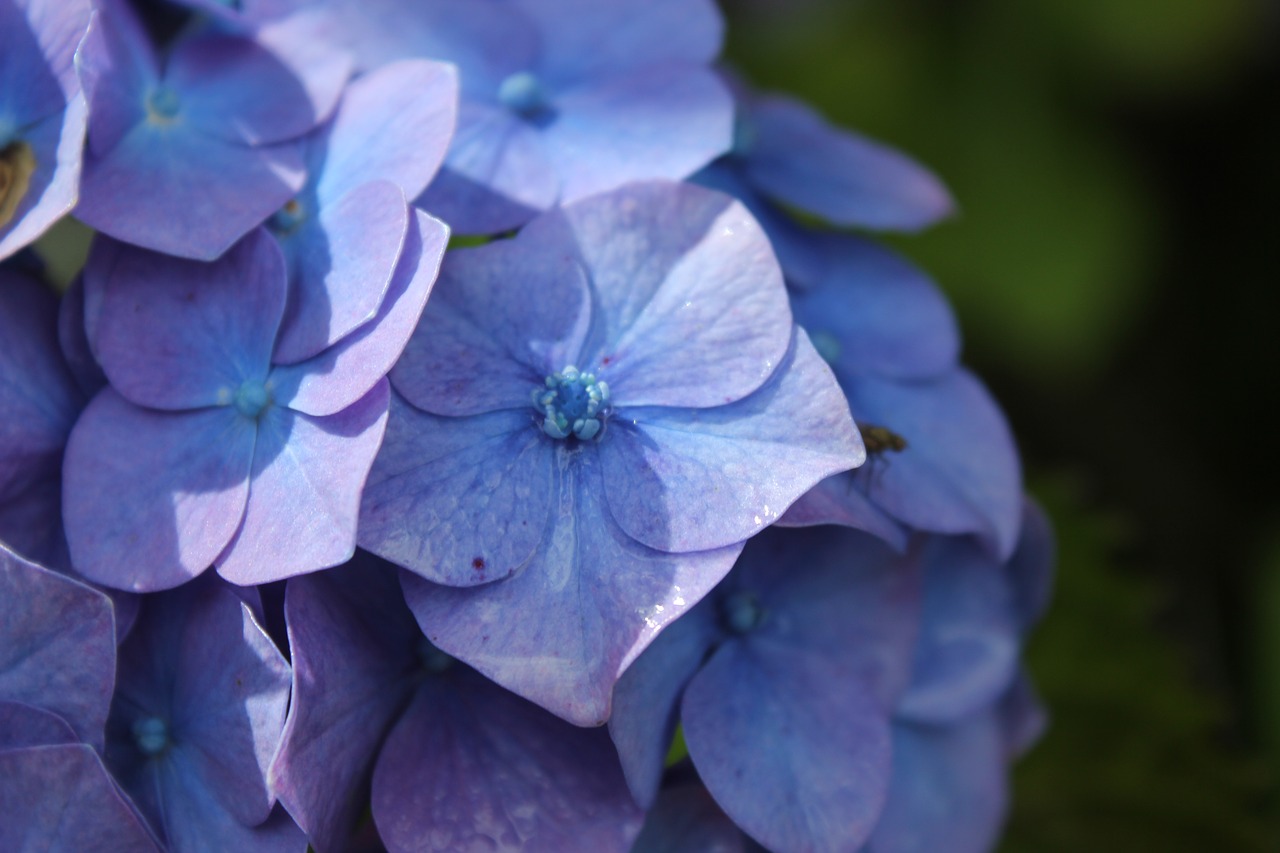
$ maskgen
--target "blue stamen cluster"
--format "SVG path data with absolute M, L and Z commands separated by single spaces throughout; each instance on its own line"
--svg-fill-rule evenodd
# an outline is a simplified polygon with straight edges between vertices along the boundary
M 532 405 L 544 416 L 542 431 L 554 439 L 566 439 L 572 436 L 584 441 L 599 437 L 606 418 L 610 411 L 610 392 L 608 384 L 602 380 L 597 380 L 594 374 L 581 372 L 571 365 L 546 377 L 544 388 L 535 388 L 531 394 Z

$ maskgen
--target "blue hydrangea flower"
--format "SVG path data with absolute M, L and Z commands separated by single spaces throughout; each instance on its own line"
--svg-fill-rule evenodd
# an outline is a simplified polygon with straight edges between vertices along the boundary
M 345 81 L 350 62 L 339 56 L 328 62 L 290 61 L 295 52 L 312 61 L 313 55 L 292 43 L 310 36 L 308 28 L 276 31 L 277 45 L 204 30 L 181 36 L 161 57 L 126 4 L 119 0 L 105 0 L 77 56 L 91 107 L 81 200 L 76 215 L 96 229 L 126 242 L 180 256 L 212 260 L 296 195 L 306 179 L 301 139 L 331 112 Z
M 826 367 L 791 321 L 781 277 L 764 235 L 744 209 L 726 196 L 688 185 L 640 184 L 573 204 L 535 220 L 514 239 L 451 254 L 422 323 L 391 375 L 395 392 L 386 440 L 371 473 L 361 509 L 359 544 L 418 574 L 405 583 L 407 599 L 433 642 L 508 688 L 581 725 L 605 720 L 613 681 L 646 643 L 726 574 L 744 540 L 768 525 L 819 478 L 861 463 L 863 453 L 847 409 Z
M 384 843 L 390 851 L 452 851 L 494 847 L 504 849 L 626 851 L 639 828 L 640 811 L 631 798 L 611 744 L 602 729 L 578 729 L 506 691 L 428 643 L 405 605 L 393 566 L 362 553 L 349 566 L 288 581 L 286 611 L 294 673 L 294 693 L 282 748 L 271 769 L 272 785 L 320 853 L 348 849 L 352 830 L 372 791 L 372 813 Z
M 85 34 L 92 9 L 86 0 L 0 0 L 0 259 L 7 258 L 39 237 L 52 223 L 69 211 L 77 200 L 86 123 L 86 103 L 73 63 L 74 52 Z
M 360 491 L 383 434 L 388 402 L 385 376 L 417 322 L 442 258 L 447 229 L 417 212 L 396 275 L 374 317 L 313 358 L 293 365 L 273 364 L 273 352 L 284 308 L 286 280 L 283 257 L 274 238 L 259 228 L 212 265 L 172 258 L 104 240 L 94 248 L 86 273 L 86 329 L 111 385 L 92 400 L 70 435 L 64 466 L 64 518 L 73 562 L 80 573 L 107 586 L 145 591 L 174 587 L 216 563 L 222 576 L 241 584 L 260 583 L 341 563 L 353 553 Z
M 453 132 L 457 105 L 457 75 L 450 66 L 422 60 L 394 63 L 360 78 L 348 87 L 332 120 L 306 140 L 307 185 L 268 221 L 268 227 L 281 243 L 289 270 L 290 291 L 275 357 L 279 363 L 293 363 L 314 356 L 372 317 L 390 285 L 413 217 L 405 199 L 419 195 L 439 169 Z
M 169 850 L 305 851 L 303 833 L 275 803 L 266 783 L 267 768 L 278 747 L 289 700 L 290 668 L 245 603 L 220 580 L 210 577 L 172 591 L 147 597 L 134 630 L 120 648 L 117 683 L 107 724 L 106 763 Z
M 593 0 L 429 0 L 412 4 L 411 12 L 401 0 L 328 0 L 327 4 L 342 20 L 359 63 L 370 68 L 400 57 L 423 56 L 453 62 L 460 70 L 462 97 L 458 133 L 441 174 L 421 202 L 460 233 L 495 233 L 515 228 L 543 210 L 637 180 L 685 178 L 731 146 L 733 100 L 708 65 L 721 48 L 723 23 L 711 0 L 652 0 L 643 4 L 600 3 Z

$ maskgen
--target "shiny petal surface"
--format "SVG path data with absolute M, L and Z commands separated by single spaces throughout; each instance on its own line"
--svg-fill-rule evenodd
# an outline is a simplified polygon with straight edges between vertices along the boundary
M 620 527 L 638 541 L 650 547 L 673 552 L 704 550 L 743 541 L 776 520 L 792 502 L 828 475 L 853 468 L 863 462 L 864 450 L 837 384 L 804 335 L 796 335 L 794 346 L 764 387 L 736 403 L 709 409 L 619 409 L 600 445 L 609 506 Z
M 557 119 L 540 132 L 546 156 L 561 179 L 560 196 L 564 203 L 640 180 L 686 178 L 729 149 L 732 141 L 733 106 L 731 97 L 717 76 L 707 69 L 691 65 L 677 64 L 646 67 L 626 76 L 582 85 L 556 97 Z
M 868 853 L 929 853 L 940 850 L 957 853 L 982 853 L 994 847 L 1008 804 L 1006 769 L 1002 742 L 994 714 L 985 713 L 956 726 L 941 729 L 895 725 L 893 744 L 893 779 L 888 802 L 867 848 Z
M 411 216 L 402 190 L 385 180 L 360 185 L 332 205 L 321 208 L 298 231 L 278 237 L 289 264 L 289 298 L 274 355 L 275 363 L 289 364 L 312 358 L 374 317 L 389 287 L 406 242 Z
M 367 554 L 358 553 L 351 563 L 332 570 L 291 579 L 286 589 L 285 608 L 293 670 L 292 700 L 280 751 L 270 769 L 271 787 L 307 833 L 319 853 L 344 850 L 368 801 L 369 779 L 383 739 L 410 699 L 421 666 L 414 653 L 422 634 L 403 600 L 395 567 Z
M 884 145 L 828 124 L 818 113 L 796 100 L 779 96 L 765 96 L 749 105 L 749 119 L 755 138 L 747 158 L 746 173 L 749 181 L 770 197 L 840 225 L 911 231 L 922 229 L 951 214 L 954 206 L 948 191 L 934 175 L 908 157 Z
M 392 369 L 417 327 L 437 276 L 448 240 L 448 229 L 440 222 L 415 209 L 405 245 L 387 292 L 374 319 L 312 359 L 273 370 L 271 380 L 278 390 L 281 402 L 294 410 L 317 416 L 334 414 L 353 404 Z
M 90 404 L 70 435 L 64 464 L 63 511 L 73 563 L 83 576 L 109 587 L 138 591 L 154 591 L 179 585 L 204 571 L 225 547 L 237 529 L 245 510 L 256 425 L 229 407 L 179 413 L 158 412 L 134 406 L 110 389 L 104 389 Z
M 925 549 L 924 603 L 911 687 L 898 703 L 899 717 L 925 724 L 951 724 L 992 704 L 1006 691 L 1016 674 L 1020 646 L 1014 593 L 1004 567 L 970 541 L 947 537 L 932 537 Z
M 271 237 L 259 228 L 213 264 L 175 258 L 104 240 L 96 246 L 84 284 L 101 307 L 95 324 L 94 348 L 115 392 L 136 405 L 172 410 L 230 404 L 243 382 L 265 380 L 285 298 L 284 259 Z
M 570 205 L 529 224 L 526 239 L 539 241 L 543 252 L 576 255 L 590 281 L 595 309 L 592 331 L 578 365 L 608 381 L 616 404 L 709 407 L 736 401 L 763 385 L 787 353 L 793 329 L 780 273 L 766 238 L 748 212 L 727 196 L 695 186 L 655 182 L 639 184 Z
M 577 728 L 503 689 L 457 663 L 444 674 L 426 677 L 414 700 L 383 746 L 373 778 L 373 814 L 382 838 L 392 853 L 473 850 L 584 850 L 625 853 L 638 832 L 642 817 L 627 789 L 614 751 L 604 730 Z
M 561 480 L 546 540 L 525 568 L 509 579 L 469 590 L 437 586 L 408 573 L 402 576 L 407 601 L 432 643 L 510 689 L 577 725 L 599 725 L 609 717 L 611 688 L 627 666 L 667 624 L 703 597 L 728 571 L 740 550 L 737 546 L 712 551 L 675 555 L 653 551 L 636 543 L 615 525 L 601 499 L 600 471 L 585 452 L 560 469 Z
M 870 374 L 896 378 L 926 378 L 950 370 L 958 359 L 960 343 L 957 323 L 944 296 L 923 272 L 897 255 L 867 240 L 850 236 L 831 243 L 826 254 L 826 274 L 812 287 L 792 294 L 792 306 L 797 322 L 803 326 L 840 377 Z
M 181 124 L 157 126 L 145 121 L 128 132 L 113 149 L 99 156 L 86 158 L 77 217 L 98 230 L 128 243 L 177 256 L 211 261 L 224 253 L 230 246 L 296 195 L 305 180 L 300 143 L 292 142 L 254 148 L 196 134 Z
M 637 802 L 646 808 L 654 807 L 656 797 L 661 808 L 659 787 L 665 767 L 665 761 L 676 730 L 680 701 L 685 687 L 701 666 L 707 654 L 721 638 L 713 600 L 704 600 L 680 618 L 668 625 L 623 674 L 614 689 L 612 711 L 608 724 L 610 735 L 616 747 L 630 788 Z
M 551 373 L 562 369 L 577 359 L 590 317 L 590 295 L 582 269 L 556 247 L 523 233 L 512 240 L 449 253 L 421 320 L 390 376 L 397 391 L 418 409 L 438 415 L 461 416 L 511 409 L 533 416 L 529 394 Z
M 931 382 L 899 383 L 866 376 L 844 387 L 856 420 L 886 427 L 906 440 L 908 447 L 900 453 L 885 453 L 864 465 L 865 493 L 876 504 L 910 527 L 942 533 L 976 533 L 1003 559 L 1014 549 L 1021 519 L 1021 469 L 1012 435 L 1001 411 L 983 385 L 967 371 L 959 369 Z
M 545 540 L 558 481 L 557 462 L 563 462 L 527 411 L 508 411 L 468 418 L 441 418 L 420 412 L 393 394 L 386 437 L 370 473 L 362 501 L 359 528 L 359 545 L 434 581 L 452 586 L 470 586 L 504 578 L 522 569 Z
M 323 165 L 315 179 L 318 198 L 336 200 L 366 181 L 385 180 L 398 185 L 410 200 L 421 194 L 441 167 L 457 123 L 458 73 L 452 65 L 424 60 L 405 60 L 387 65 L 358 79 L 348 86 L 326 134 L 323 150 Z
M 7 817 L 0 825 L 0 849 L 16 851 L 109 850 L 115 853 L 156 853 L 160 850 L 139 818 L 118 790 L 92 748 L 83 744 L 38 747 L 0 752 L 0 813 Z
M 361 491 L 386 428 L 389 388 L 384 380 L 350 407 L 332 416 L 315 418 L 278 407 L 265 414 L 260 423 L 244 520 L 224 553 L 216 561 L 219 575 L 239 585 L 255 585 L 341 564 L 354 554 Z
M 28 562 L 0 546 L 0 601 L 5 602 L 0 614 L 0 700 L 17 702 L 59 715 L 74 731 L 78 739 L 100 748 L 115 675 L 115 638 L 111 602 L 99 592 Z

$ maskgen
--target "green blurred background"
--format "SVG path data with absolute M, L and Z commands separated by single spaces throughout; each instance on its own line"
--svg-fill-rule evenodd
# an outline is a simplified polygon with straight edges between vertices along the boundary
M 961 204 L 960 216 L 924 235 L 891 241 L 933 273 L 956 305 L 966 336 L 966 360 L 986 378 L 1010 415 L 1025 454 L 1029 489 L 1049 509 L 1062 542 L 1056 603 L 1027 650 L 1030 666 L 1053 717 L 1047 737 L 1015 770 L 1015 803 L 1004 851 L 1177 851 L 1280 850 L 1280 497 L 1280 433 L 1271 410 L 1280 395 L 1280 162 L 1280 5 L 1262 0 L 723 0 L 730 16 L 728 57 L 761 87 L 798 93 L 836 121 L 896 145 L 937 169 Z

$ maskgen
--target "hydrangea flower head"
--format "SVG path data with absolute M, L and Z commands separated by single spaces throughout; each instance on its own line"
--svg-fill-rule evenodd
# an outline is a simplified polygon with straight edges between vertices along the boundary
M 658 630 L 704 594 L 729 569 L 742 542 L 773 521 L 820 477 L 861 463 L 862 449 L 846 407 L 825 365 L 792 323 L 776 262 L 755 220 L 726 196 L 690 185 L 638 184 L 569 205 L 532 222 L 514 239 L 451 254 L 423 321 L 392 374 L 394 411 L 360 511 L 360 544 L 413 572 L 405 593 L 433 642 L 497 681 L 577 723 L 605 720 L 612 681 Z
M 36 239 L 75 204 L 78 197 L 83 144 L 86 130 L 86 104 L 72 59 L 89 23 L 91 8 L 86 0 L 0 0 L 0 259 L 5 259 Z
M 409 56 L 425 56 L 457 64 L 463 93 L 458 132 L 441 176 L 423 198 L 422 204 L 461 233 L 496 233 L 519 226 L 543 210 L 637 180 L 685 178 L 730 147 L 733 101 L 708 64 L 719 51 L 724 25 L 710 0 L 663 0 L 631 5 L 580 0 L 430 0 L 414 4 L 413 15 L 406 15 L 399 0 L 372 3 L 330 0 L 330 5 L 348 26 L 357 60 L 367 67 Z
M 287 294 L 284 261 L 276 241 L 261 228 L 211 265 L 172 258 L 104 240 L 95 250 L 86 277 L 86 327 L 111 385 L 96 395 L 70 435 L 64 471 L 64 514 L 73 562 L 86 577 L 112 587 L 149 591 L 177 586 L 216 563 L 222 575 L 238 583 L 258 583 L 342 563 L 353 553 L 359 492 L 384 430 L 387 406 L 386 374 L 415 326 L 436 274 L 448 231 L 439 222 L 417 212 L 395 276 L 375 316 L 311 359 L 286 366 L 272 363 Z

